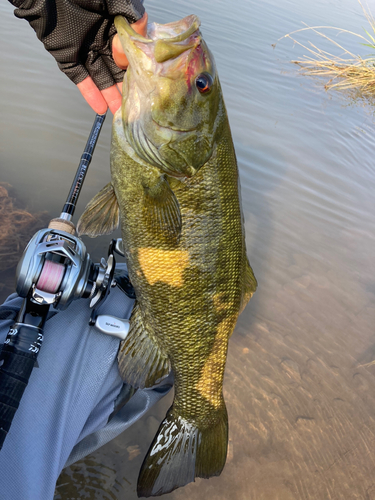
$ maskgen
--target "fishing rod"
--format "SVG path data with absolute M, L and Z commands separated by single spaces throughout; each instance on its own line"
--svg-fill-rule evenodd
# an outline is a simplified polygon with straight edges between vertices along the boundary
M 43 342 L 44 328 L 51 306 L 59 310 L 65 310 L 74 299 L 89 298 L 92 311 L 89 323 L 102 332 L 123 339 L 127 336 L 130 324 L 127 320 L 105 315 L 98 315 L 98 309 L 108 295 L 111 287 L 116 284 L 131 298 L 135 298 L 134 291 L 127 277 L 122 276 L 118 282 L 114 281 L 115 259 L 114 253 L 124 256 L 121 239 L 113 240 L 109 247 L 107 260 L 102 258 L 100 264 L 93 264 L 82 240 L 75 235 L 75 225 L 71 222 L 83 184 L 106 115 L 97 114 L 78 166 L 76 174 L 60 217 L 51 220 L 48 227 L 37 232 L 29 242 L 17 267 L 16 274 L 16 290 L 19 296 L 24 298 L 20 309 L 8 333 L 0 354 L 0 451 L 8 433 L 33 369 L 37 364 L 37 358 Z
M 70 221 L 74 213 L 80 192 L 90 163 L 93 155 L 98 138 L 106 116 L 106 114 L 97 114 L 89 136 L 83 153 L 81 157 L 80 162 L 67 199 L 62 212 L 60 218 L 65 219 Z

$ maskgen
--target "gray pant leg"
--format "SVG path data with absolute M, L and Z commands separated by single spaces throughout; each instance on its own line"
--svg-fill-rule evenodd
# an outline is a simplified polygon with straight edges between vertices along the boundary
M 44 341 L 38 358 L 39 368 L 34 368 L 0 455 L 0 499 L 5 500 L 52 500 L 56 481 L 65 464 L 70 464 L 98 448 L 116 436 L 137 420 L 171 388 L 171 381 L 165 381 L 163 385 L 154 389 L 137 391 L 135 395 L 108 423 L 108 419 L 114 409 L 114 403 L 123 386 L 118 370 L 116 358 L 120 340 L 104 334 L 89 326 L 88 321 L 90 316 L 89 301 L 82 299 L 72 303 L 66 311 L 59 312 L 46 323 Z M 128 319 L 134 303 L 116 287 L 111 291 L 110 296 L 101 308 L 100 312 Z M 4 342 L 11 321 L 1 320 L 0 325 L 0 343 Z M 5 304 L 10 308 L 19 307 L 21 300 L 13 294 Z

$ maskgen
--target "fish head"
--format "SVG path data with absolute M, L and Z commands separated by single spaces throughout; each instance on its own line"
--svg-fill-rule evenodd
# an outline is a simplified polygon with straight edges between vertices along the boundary
M 179 177 L 192 177 L 212 155 L 215 142 L 215 137 L 224 114 L 224 107 L 221 90 L 213 57 L 199 31 L 200 22 L 197 16 L 191 15 L 179 21 L 163 25 L 153 23 L 148 26 L 147 38 L 137 34 L 123 17 L 116 17 L 115 24 L 125 53 L 129 61 L 129 66 L 125 75 L 123 87 L 122 120 L 126 139 L 138 155 L 147 162 L 157 167 L 170 176 Z

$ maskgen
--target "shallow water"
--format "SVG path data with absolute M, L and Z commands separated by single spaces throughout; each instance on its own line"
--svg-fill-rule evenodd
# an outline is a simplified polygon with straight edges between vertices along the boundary
M 244 500 L 375 499 L 374 471 L 375 411 L 375 271 L 374 246 L 375 212 L 374 121 L 373 110 L 360 102 L 354 104 L 338 93 L 326 93 L 316 81 L 299 76 L 295 67 L 287 62 L 305 52 L 286 39 L 271 47 L 280 37 L 304 25 L 333 25 L 361 33 L 367 22 L 356 0 L 304 1 L 293 0 L 269 1 L 240 0 L 234 3 L 192 0 L 188 2 L 145 2 L 151 19 L 164 24 L 194 12 L 202 20 L 202 32 L 216 59 L 232 128 L 241 177 L 248 254 L 260 286 L 240 319 L 231 339 L 225 381 L 225 397 L 229 413 L 230 441 L 227 465 L 219 479 L 199 480 L 164 497 L 178 500 L 200 500 L 204 498 Z M 1 68 L 0 90 L 2 98 L 0 146 L 1 180 L 12 184 L 30 211 L 48 210 L 53 217 L 60 213 L 94 116 L 72 84 L 59 71 L 25 22 L 13 18 L 11 5 L 0 4 Z M 144 455 L 171 400 L 170 395 L 129 431 L 61 474 L 55 498 L 135 499 L 136 480 Z M 106 121 L 77 209 L 78 215 L 87 202 L 109 179 L 110 118 Z M 90 252 L 96 259 L 105 254 L 108 238 L 88 242 Z M 365 55 L 367 50 L 354 39 L 340 38 L 350 50 Z M 316 38 L 322 48 L 329 46 Z

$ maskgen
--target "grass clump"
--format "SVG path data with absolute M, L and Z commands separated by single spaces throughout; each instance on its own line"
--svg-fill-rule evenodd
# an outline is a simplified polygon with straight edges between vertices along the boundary
M 363 7 L 362 3 L 358 0 L 370 26 L 370 31 L 364 30 L 366 37 L 354 32 L 331 26 L 306 27 L 288 34 L 281 38 L 289 38 L 296 44 L 304 48 L 309 53 L 300 59 L 291 61 L 293 63 L 299 66 L 302 73 L 307 76 L 314 77 L 325 78 L 326 82 L 323 87 L 327 90 L 333 89 L 349 93 L 352 98 L 356 99 L 360 98 L 375 104 L 375 54 L 364 57 L 352 53 L 334 39 L 320 30 L 332 30 L 349 35 L 357 37 L 362 45 L 371 48 L 375 50 L 375 21 L 370 12 Z M 337 55 L 321 49 L 315 44 L 309 41 L 307 46 L 296 39 L 297 34 L 309 30 L 328 41 L 335 47 L 335 52 L 341 52 Z

